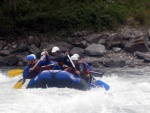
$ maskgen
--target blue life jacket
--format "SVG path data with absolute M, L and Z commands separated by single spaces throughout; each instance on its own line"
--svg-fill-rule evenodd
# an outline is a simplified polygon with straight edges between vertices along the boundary
M 84 62 L 89 71 L 92 71 L 91 65 L 90 67 L 89 64 L 86 62 Z
M 59 65 L 55 65 L 55 62 L 54 61 L 50 61 L 50 65 L 53 65 L 51 66 L 53 70 L 61 70 L 60 66 Z

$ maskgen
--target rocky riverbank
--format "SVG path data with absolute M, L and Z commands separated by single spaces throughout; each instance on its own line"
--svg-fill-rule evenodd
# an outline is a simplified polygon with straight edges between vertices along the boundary
M 127 26 L 125 26 L 121 28 L 114 32 L 110 31 L 106 31 L 98 33 L 85 31 L 79 31 L 74 33 L 69 37 L 68 37 L 66 41 L 59 41 L 51 40 L 42 35 L 40 36 L 32 36 L 26 37 L 23 39 L 19 38 L 20 40 L 13 40 L 18 38 L 13 37 L 6 38 L 8 39 L 6 40 L 1 40 L 0 43 L 0 66 L 22 66 L 26 65 L 25 60 L 26 55 L 30 54 L 31 53 L 36 54 L 37 58 L 41 57 L 40 56 L 40 54 L 45 48 L 51 55 L 51 48 L 55 46 L 58 46 L 61 50 L 62 52 L 69 51 L 70 51 L 70 55 L 71 54 L 77 53 L 84 58 L 82 59 L 92 64 L 92 66 L 97 68 L 100 67 L 130 67 L 145 66 L 149 66 L 150 58 L 150 54 L 149 50 L 150 44 L 150 29 L 139 28 L 135 28 Z M 56 38 L 52 38 L 50 39 L 54 39 Z M 61 37 L 58 38 L 61 39 Z

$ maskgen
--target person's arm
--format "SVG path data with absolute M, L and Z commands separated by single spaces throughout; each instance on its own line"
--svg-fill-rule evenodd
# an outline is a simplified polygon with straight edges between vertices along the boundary
M 92 69 L 90 65 L 86 62 L 84 62 L 89 71 L 92 71 Z
M 23 77 L 24 79 L 27 78 L 27 77 L 29 73 L 29 66 L 25 66 L 24 70 L 23 71 Z
M 70 67 L 72 67 L 72 65 L 70 61 L 66 55 L 63 59 L 64 64 Z
M 43 66 L 49 65 L 50 61 L 48 52 L 45 52 L 45 56 L 46 54 L 45 59 L 46 60 L 40 60 L 38 64 L 33 68 L 30 68 L 30 71 L 38 70 Z
M 82 73 L 86 71 L 86 65 L 83 63 L 79 63 L 77 66 L 77 70 L 81 72 L 79 73 Z
M 72 67 L 68 67 L 65 69 L 64 70 L 68 72 L 73 73 Z
M 49 65 L 50 62 L 49 55 L 47 52 L 45 52 L 46 56 L 45 55 L 45 60 L 41 60 L 37 65 L 37 67 L 40 67 L 45 65 Z
M 77 73 L 77 75 L 80 74 L 80 71 L 74 69 L 74 67 L 68 67 L 64 69 L 64 70 L 68 72 L 76 75 Z

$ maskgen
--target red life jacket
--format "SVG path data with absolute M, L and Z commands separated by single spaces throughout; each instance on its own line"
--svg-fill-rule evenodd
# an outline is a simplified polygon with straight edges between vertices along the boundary
M 90 77 L 89 74 L 89 72 L 85 64 L 83 63 L 79 63 L 75 65 L 76 69 L 79 71 L 80 71 L 81 74 L 79 75 L 82 75 L 88 78 Z M 74 67 L 70 67 L 65 70 L 71 73 L 76 74 L 75 71 L 76 71 Z
M 89 78 L 90 76 L 89 75 L 89 71 L 87 67 L 83 61 L 82 63 L 78 63 L 76 66 L 76 68 L 80 71 L 81 75 L 83 75 Z M 79 69 L 81 68 L 78 66 L 83 65 L 83 67 L 82 68 L 84 69 Z
M 41 71 L 40 67 L 38 66 L 36 66 L 33 71 L 31 71 L 27 77 L 29 79 L 31 79 L 38 75 Z M 29 68 L 33 68 L 34 66 L 35 65 L 30 65 Z

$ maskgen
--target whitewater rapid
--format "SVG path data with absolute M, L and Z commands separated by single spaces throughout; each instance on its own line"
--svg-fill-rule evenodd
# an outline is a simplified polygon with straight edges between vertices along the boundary
M 0 72 L 0 113 L 150 113 L 150 108 L 149 110 L 150 102 L 150 70 L 149 66 L 144 68 L 139 68 L 133 69 L 127 68 L 105 69 L 106 72 L 103 77 L 95 77 L 96 79 L 101 80 L 105 82 L 110 85 L 110 90 L 106 91 L 101 88 L 94 89 L 87 91 L 82 91 L 73 89 L 65 88 L 55 88 L 39 89 L 41 88 L 35 89 L 24 89 L 28 81 L 23 85 L 25 86 L 21 89 L 13 89 L 13 85 L 20 79 L 22 78 L 22 75 L 11 78 L 7 77 L 7 72 Z

